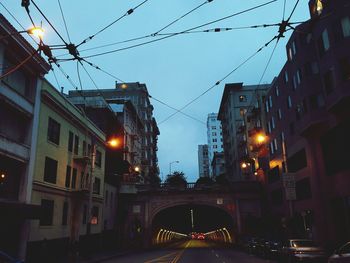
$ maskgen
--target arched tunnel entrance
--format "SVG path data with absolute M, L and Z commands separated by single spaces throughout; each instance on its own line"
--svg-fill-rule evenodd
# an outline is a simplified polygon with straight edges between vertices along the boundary
M 190 205 L 180 205 L 167 208 L 162 210 L 155 215 L 152 222 L 152 244 L 162 244 L 175 241 L 179 239 L 184 239 L 188 238 L 197 239 L 197 238 L 209 240 L 220 243 L 233 243 L 235 238 L 234 225 L 234 219 L 229 213 L 224 210 L 213 206 L 188 204 Z

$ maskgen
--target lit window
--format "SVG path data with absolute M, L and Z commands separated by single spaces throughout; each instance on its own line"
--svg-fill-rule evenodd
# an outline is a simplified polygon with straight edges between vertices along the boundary
M 287 104 L 288 108 L 291 108 L 292 106 L 292 101 L 290 96 L 288 96 L 287 100 Z
M 322 0 L 316 0 L 316 10 L 318 15 L 320 15 L 322 13 L 323 9 L 323 7 Z
M 272 96 L 269 96 L 269 104 L 270 110 L 272 108 L 273 104 L 272 100 Z
M 246 102 L 247 100 L 246 96 L 244 95 L 240 95 L 239 98 L 239 102 Z
M 348 17 L 346 17 L 341 20 L 342 32 L 344 38 L 350 36 L 350 18 Z
M 275 123 L 274 118 L 272 115 L 271 121 L 271 125 L 272 129 L 275 129 Z
M 276 86 L 275 91 L 276 96 L 279 96 L 279 88 L 280 87 Z
M 285 83 L 289 82 L 288 81 L 288 73 L 286 70 L 284 76 Z
M 281 109 L 278 109 L 278 117 L 280 121 L 282 118 L 282 113 Z

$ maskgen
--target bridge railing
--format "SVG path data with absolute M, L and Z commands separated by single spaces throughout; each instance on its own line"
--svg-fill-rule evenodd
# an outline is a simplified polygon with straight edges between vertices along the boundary
M 137 185 L 138 191 L 224 191 L 224 190 L 232 192 L 259 192 L 261 189 L 261 184 L 255 181 L 249 182 L 243 181 L 241 182 L 235 182 L 223 185 L 217 184 L 205 185 L 207 184 L 186 183 L 188 184 L 175 185 L 163 183 L 158 185 L 151 185 L 143 184 Z

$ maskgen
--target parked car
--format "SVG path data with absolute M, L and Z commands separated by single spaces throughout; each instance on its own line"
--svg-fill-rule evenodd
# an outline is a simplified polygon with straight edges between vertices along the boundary
M 23 261 L 17 260 L 4 252 L 0 251 L 0 263 L 23 263 Z
M 333 255 L 328 259 L 328 263 L 350 263 L 350 241 L 335 251 Z
M 291 239 L 283 242 L 279 257 L 280 262 L 286 263 L 297 262 L 315 262 L 319 263 L 326 262 L 327 257 L 325 251 L 311 240 L 303 239 Z
M 247 242 L 246 247 L 245 245 L 247 253 L 252 254 L 256 254 L 257 249 L 257 245 L 259 238 L 255 237 L 250 238 Z

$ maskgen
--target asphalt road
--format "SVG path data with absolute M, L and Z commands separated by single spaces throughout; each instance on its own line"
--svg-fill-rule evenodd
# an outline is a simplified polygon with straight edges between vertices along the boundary
M 139 253 L 130 254 L 105 261 L 102 262 L 107 263 L 181 263 L 251 263 L 272 263 L 275 261 L 264 260 L 245 253 L 239 252 L 232 249 L 225 248 L 221 248 L 213 243 L 197 240 L 188 240 L 173 247 Z

